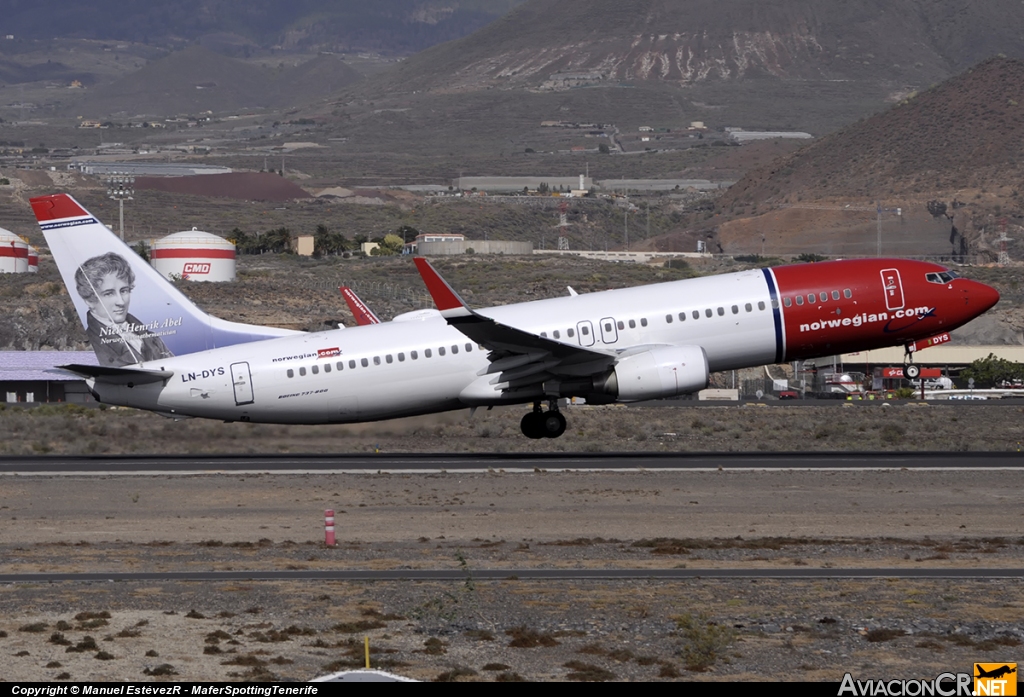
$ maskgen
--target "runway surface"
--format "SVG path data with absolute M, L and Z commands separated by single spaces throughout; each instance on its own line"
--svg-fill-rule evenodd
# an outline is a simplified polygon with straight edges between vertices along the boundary
M 672 471 L 763 470 L 1020 470 L 1024 469 L 1024 453 L 1008 452 L 974 453 L 933 452 L 929 453 L 844 453 L 801 452 L 797 453 L 584 453 L 550 454 L 542 453 L 500 454 L 399 454 L 239 456 L 227 455 L 176 456 L 76 456 L 7 457 L 0 459 L 0 475 L 144 475 L 242 473 L 269 473 L 282 474 L 375 472 L 398 473 L 560 471 Z
M 885 578 L 918 579 L 1024 579 L 1024 568 L 840 568 L 679 569 L 493 569 L 473 570 L 471 574 L 458 569 L 334 570 L 152 572 L 118 573 L 33 573 L 0 575 L 0 584 L 74 582 L 160 582 L 183 581 L 211 582 L 226 581 L 286 581 L 309 580 L 360 581 L 495 580 L 624 580 L 739 579 L 862 579 Z

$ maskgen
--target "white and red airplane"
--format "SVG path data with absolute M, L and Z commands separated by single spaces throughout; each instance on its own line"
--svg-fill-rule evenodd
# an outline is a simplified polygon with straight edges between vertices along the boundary
M 231 421 L 306 424 L 361 422 L 474 407 L 522 403 L 535 405 L 522 421 L 523 434 L 533 438 L 560 436 L 567 424 L 557 407 L 558 398 L 580 396 L 597 403 L 640 401 L 686 394 L 705 388 L 712 372 L 896 345 L 911 349 L 931 343 L 991 308 L 1000 299 L 997 291 L 933 263 L 896 259 L 870 259 L 784 266 L 472 310 L 422 257 L 414 261 L 439 309 L 409 313 L 399 320 L 303 335 L 227 322 L 204 314 L 67 194 L 33 198 L 31 203 L 98 356 L 101 366 L 64 366 L 85 378 L 100 402 L 145 409 L 175 417 L 201 417 Z

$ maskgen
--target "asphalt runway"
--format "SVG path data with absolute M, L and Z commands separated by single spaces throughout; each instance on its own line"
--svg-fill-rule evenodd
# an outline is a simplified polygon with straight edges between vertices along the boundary
M 46 573 L 0 574 L 0 584 L 76 582 L 154 582 L 191 581 L 195 582 L 324 580 L 331 581 L 381 581 L 484 580 L 644 580 L 717 579 L 867 579 L 888 578 L 913 579 L 1024 579 L 1024 568 L 823 568 L 811 569 L 773 568 L 745 569 L 640 569 L 524 569 L 475 569 L 470 573 L 456 569 L 332 570 L 154 572 Z
M 234 456 L 229 455 L 175 456 L 74 456 L 7 457 L 0 459 L 0 475 L 179 475 L 237 473 L 299 474 L 489 472 L 546 472 L 685 471 L 889 470 L 1024 470 L 1024 453 L 1006 452 L 820 453 L 795 453 L 646 453 L 554 454 L 538 453 L 504 454 L 418 454 Z

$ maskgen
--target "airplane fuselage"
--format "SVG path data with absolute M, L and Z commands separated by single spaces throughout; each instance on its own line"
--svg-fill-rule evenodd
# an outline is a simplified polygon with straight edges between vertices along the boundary
M 695 346 L 703 349 L 711 372 L 908 343 L 954 329 L 993 306 L 999 295 L 987 286 L 948 274 L 943 267 L 925 262 L 873 259 L 775 267 L 484 309 L 476 312 L 500 323 L 573 346 L 618 356 L 656 346 Z M 437 314 L 424 319 L 355 327 L 244 344 L 149 362 L 140 368 L 173 372 L 167 381 L 133 386 L 91 382 L 100 401 L 178 415 L 241 421 L 307 424 L 356 422 L 451 410 L 468 406 L 534 401 L 538 396 L 523 393 L 484 399 L 470 388 L 488 373 L 488 353 Z

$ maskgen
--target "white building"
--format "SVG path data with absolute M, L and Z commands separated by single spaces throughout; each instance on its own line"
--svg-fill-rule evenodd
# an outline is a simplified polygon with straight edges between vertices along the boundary
M 175 233 L 156 241 L 152 245 L 150 255 L 152 266 L 169 279 L 179 278 L 195 281 L 221 282 L 234 280 L 236 273 L 236 250 L 234 244 L 218 236 L 192 228 L 194 230 Z

